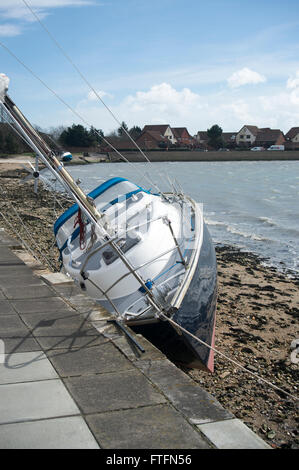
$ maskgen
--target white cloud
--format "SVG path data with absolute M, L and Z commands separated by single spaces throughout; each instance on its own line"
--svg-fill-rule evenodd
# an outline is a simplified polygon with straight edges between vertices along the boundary
M 167 83 L 163 83 L 152 86 L 148 91 L 138 91 L 133 95 L 127 95 L 120 103 L 111 105 L 110 107 L 114 115 L 116 115 L 120 121 L 124 120 L 129 126 L 138 125 L 142 127 L 147 123 L 168 123 L 174 126 L 193 126 L 195 116 L 200 114 L 203 106 L 201 96 L 193 92 L 187 88 L 181 90 L 177 90 Z M 100 103 L 97 104 L 94 99 L 94 94 L 90 92 L 88 100 L 81 100 L 76 109 L 80 115 L 85 116 L 90 123 L 101 128 L 106 132 L 115 129 L 117 126 L 116 122 L 111 120 L 106 111 Z M 106 92 L 106 97 L 112 96 Z
M 262 83 L 266 81 L 266 77 L 246 67 L 234 73 L 227 79 L 228 85 L 232 88 L 237 88 L 244 85 L 251 84 L 255 84 Z
M 219 107 L 223 109 L 223 113 L 227 113 L 227 115 L 231 115 L 235 117 L 235 119 L 239 121 L 240 122 L 249 123 L 256 119 L 253 115 L 251 109 L 250 110 L 250 105 L 244 98 L 242 99 L 238 99 L 235 101 L 230 102 L 232 103 L 226 103 L 223 105 Z
M 147 90 L 139 91 L 126 97 L 118 103 L 114 100 L 110 108 L 119 121 L 125 121 L 129 127 L 136 125 L 142 127 L 146 124 L 169 124 L 174 127 L 187 127 L 190 133 L 194 134 L 199 130 L 205 130 L 215 124 L 220 125 L 224 131 L 229 131 L 238 132 L 244 124 L 250 124 L 265 127 L 279 128 L 286 133 L 290 128 L 299 122 L 299 88 L 289 90 L 285 88 L 269 88 L 266 96 L 252 93 L 244 95 L 241 91 L 231 91 L 227 89 L 217 93 L 211 93 L 207 95 L 199 95 L 188 88 L 178 89 L 165 82 L 152 86 Z M 118 127 L 101 104 L 91 100 L 86 99 L 79 102 L 76 110 L 91 124 L 107 133 Z M 70 120 L 74 119 L 74 116 L 69 116 Z
M 113 98 L 113 95 L 102 90 L 98 91 L 96 91 L 96 93 L 92 90 L 88 92 L 87 99 L 89 101 L 97 101 L 98 99 L 98 95 L 101 99 L 102 98 L 106 97 Z
M 192 113 L 192 114 L 202 108 L 200 95 L 193 93 L 190 89 L 185 88 L 180 91 L 177 90 L 167 83 L 162 83 L 153 86 L 147 91 L 137 91 L 135 95 L 128 96 L 124 101 L 123 105 L 128 108 L 131 112 L 136 114 L 148 112 L 153 116 L 155 120 L 165 119 L 171 121 L 174 116 L 178 119 L 185 118 Z
M 21 25 L 25 23 L 38 21 L 37 20 L 30 10 L 31 8 L 40 20 L 46 17 L 51 9 L 57 8 L 86 6 L 95 4 L 93 0 L 29 0 L 25 3 L 21 0 L 0 0 L 0 17 L 17 23 L 13 25 L 9 24 L 10 28 L 5 28 L 6 25 L 2 25 L 2 36 L 11 36 L 22 33 L 22 29 Z M 13 34 L 13 26 L 18 33 Z M 28 4 L 29 8 L 25 5 Z
M 298 125 L 299 119 L 299 71 L 297 71 L 295 77 L 290 77 L 287 81 L 285 89 L 283 88 L 275 93 L 270 93 L 266 96 L 258 96 L 256 102 L 258 116 L 265 116 L 269 126 L 277 127 L 286 132 L 292 127 Z
M 294 89 L 299 88 L 299 69 L 296 73 L 296 74 L 295 78 L 291 77 L 287 80 L 287 89 Z
M 0 25 L 0 36 L 7 37 L 17 36 L 17 35 L 21 34 L 21 30 L 17 25 L 11 24 L 4 24 Z
M 25 5 L 19 5 L 15 7 L 8 8 L 4 8 L 1 4 L 0 6 L 0 10 L 1 16 L 7 20 L 14 21 L 17 23 L 22 22 L 20 23 L 29 22 L 34 22 L 37 20 L 36 19 L 30 11 Z M 47 12 L 44 10 L 40 8 L 34 8 L 34 10 L 33 10 L 39 17 L 41 19 L 45 18 L 47 16 Z
M 296 73 L 296 77 L 295 78 L 291 77 L 288 79 L 287 84 L 287 89 L 290 89 L 290 100 L 291 104 L 298 106 L 299 104 L 299 69 Z
M 1 0 L 0 8 L 8 13 L 17 9 L 21 6 L 26 7 L 25 3 L 27 3 L 32 9 L 39 8 L 52 8 L 72 6 L 82 6 L 92 4 L 95 2 L 91 0 L 25 0 L 25 2 L 21 0 Z

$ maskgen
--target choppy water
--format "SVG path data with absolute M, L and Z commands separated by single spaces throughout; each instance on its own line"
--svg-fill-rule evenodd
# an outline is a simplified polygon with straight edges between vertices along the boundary
M 203 204 L 205 219 L 215 244 L 231 244 L 244 250 L 253 252 L 268 259 L 268 263 L 282 270 L 299 274 L 299 162 L 290 161 L 260 162 L 173 162 L 126 164 L 128 163 L 98 164 L 68 167 L 71 174 L 76 178 L 80 177 L 82 181 L 81 187 L 89 192 L 108 178 L 116 176 L 126 177 L 148 189 L 155 187 L 149 180 L 153 180 L 162 190 L 169 190 L 168 178 L 177 179 L 185 192 Z

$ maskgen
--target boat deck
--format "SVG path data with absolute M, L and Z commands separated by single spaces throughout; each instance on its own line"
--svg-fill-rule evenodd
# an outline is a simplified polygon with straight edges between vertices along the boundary
M 224 408 L 210 395 L 166 358 L 161 352 L 140 335 L 132 334 L 145 350 L 144 354 L 133 347 L 113 323 L 106 323 L 110 316 L 83 294 L 66 276 L 46 272 L 43 267 L 34 262 L 18 243 L 0 229 L 0 448 L 53 448 L 156 449 L 269 448 L 269 446 Z

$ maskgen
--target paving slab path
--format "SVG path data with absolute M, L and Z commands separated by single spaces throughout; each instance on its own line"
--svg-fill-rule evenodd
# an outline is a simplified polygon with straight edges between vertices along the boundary
M 57 273 L 48 273 L 31 263 L 29 267 L 23 260 L 27 257 L 18 256 L 19 243 L 0 229 L 0 449 L 47 449 L 208 449 L 219 448 L 265 449 L 270 447 L 239 420 L 221 406 L 215 399 L 172 363 L 157 349 L 142 336 L 133 334 L 145 350 L 144 354 L 137 353 L 114 324 L 106 322 L 111 317 L 89 298 L 85 296 L 69 278 Z

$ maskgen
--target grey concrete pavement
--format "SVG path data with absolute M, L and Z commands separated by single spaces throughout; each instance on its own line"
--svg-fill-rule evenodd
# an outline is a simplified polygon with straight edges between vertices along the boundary
M 48 273 L 40 275 L 21 260 L 27 257 L 17 256 L 12 250 L 20 245 L 0 229 L 0 448 L 169 449 L 258 448 L 270 447 L 218 403 L 214 398 L 174 365 L 157 349 L 140 335 L 135 335 L 145 349 L 145 354 L 136 354 L 122 333 L 112 324 L 107 322 L 109 315 L 89 299 L 67 278 L 61 275 Z

